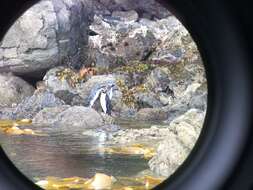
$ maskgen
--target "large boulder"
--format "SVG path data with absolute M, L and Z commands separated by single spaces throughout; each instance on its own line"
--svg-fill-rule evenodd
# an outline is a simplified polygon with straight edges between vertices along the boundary
M 35 89 L 25 81 L 22 79 L 18 77 L 14 76 L 10 74 L 0 74 L 0 107 L 10 107 L 19 103 L 26 98 L 32 95 Z
M 20 74 L 28 74 L 37 76 L 42 74 L 41 72 L 47 69 L 63 63 L 67 63 L 74 67 L 79 67 L 85 54 L 85 47 L 87 44 L 88 39 L 87 34 L 88 16 L 87 16 L 89 8 L 84 6 L 84 1 L 80 0 L 42 0 L 24 13 L 14 24 L 7 33 L 0 45 L 0 68 L 8 66 L 9 71 Z
M 168 177 L 173 174 L 176 170 L 185 160 L 190 153 L 198 138 L 204 122 L 205 114 L 204 112 L 196 109 L 191 109 L 184 114 L 172 121 L 169 127 L 170 131 L 167 134 L 165 140 L 160 142 L 157 150 L 157 154 L 149 161 L 149 165 L 152 170 L 159 175 Z
M 16 108 L 14 112 L 15 114 L 16 119 L 22 119 L 26 118 L 27 119 L 31 119 L 40 111 L 45 108 L 61 106 L 64 105 L 64 102 L 58 98 L 53 94 L 49 92 L 46 91 L 41 93 L 36 93 L 32 96 L 22 101 Z
M 63 130 L 67 130 L 72 132 L 76 130 L 93 129 L 97 128 L 103 125 L 104 121 L 100 114 L 93 109 L 85 107 L 79 106 L 73 106 L 75 107 L 71 107 L 57 115 L 56 118 L 56 122 L 53 124 Z
M 61 113 L 69 108 L 70 108 L 70 106 L 62 105 L 64 106 L 50 107 L 45 108 L 36 114 L 32 121 L 32 123 L 36 125 L 47 126 L 53 125 L 57 120 L 57 115 Z

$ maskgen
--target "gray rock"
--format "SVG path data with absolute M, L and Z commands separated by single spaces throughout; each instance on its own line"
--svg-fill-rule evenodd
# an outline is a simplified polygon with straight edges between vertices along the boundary
M 138 20 L 138 16 L 139 17 L 137 12 L 133 10 L 129 11 L 116 11 L 112 12 L 112 17 L 118 18 L 120 21 L 125 22 L 136 22 Z
M 157 154 L 149 161 L 149 165 L 152 170 L 159 175 L 162 175 L 168 177 L 174 173 L 178 168 L 185 160 L 190 153 L 198 138 L 202 127 L 204 122 L 205 112 L 195 109 L 191 109 L 171 122 L 169 127 L 170 131 L 167 134 L 166 140 L 160 142 L 157 150 Z
M 134 30 L 129 33 L 127 37 L 123 38 L 120 44 L 116 47 L 116 51 L 117 55 L 128 61 L 142 60 L 146 60 L 150 53 L 151 52 L 152 52 L 155 45 L 156 41 L 155 37 L 151 31 L 147 30 L 142 30 L 139 28 L 135 30 Z
M 74 94 L 70 92 L 65 90 L 66 91 L 57 91 L 55 94 L 55 96 L 59 98 L 65 102 L 65 104 L 75 106 L 80 106 L 84 105 L 85 102 L 83 98 L 77 94 Z
M 9 68 L 10 71 L 15 73 L 22 74 L 36 75 L 35 72 L 39 73 L 47 69 L 66 62 L 74 67 L 78 67 L 82 62 L 83 57 L 85 53 L 85 46 L 87 45 L 88 37 L 86 32 L 88 23 L 87 22 L 88 17 L 86 9 L 88 7 L 83 6 L 84 2 L 81 0 L 43 0 L 38 3 L 25 12 L 8 31 L 0 45 L 0 50 L 1 54 L 0 59 L 0 69 L 4 66 L 14 66 Z
M 179 63 L 182 59 L 181 60 L 182 56 L 182 53 L 179 52 L 183 51 L 179 49 L 177 52 L 173 52 L 173 53 L 165 49 L 159 49 L 161 50 L 156 50 L 150 57 L 149 59 L 152 63 L 157 64 L 163 65 L 166 64 L 174 64 Z M 177 55 L 174 55 L 175 54 Z
M 14 112 L 15 108 L 1 108 L 0 111 L 0 120 L 14 120 L 15 117 Z
M 43 79 L 47 88 L 54 93 L 58 92 L 59 91 L 69 91 L 67 92 L 75 93 L 76 91 L 74 87 L 70 85 L 69 81 L 67 79 L 61 80 L 60 79 L 57 73 L 64 71 L 66 68 L 62 67 L 57 67 L 52 69 L 47 72 Z
M 100 114 L 104 121 L 104 123 L 108 124 L 109 125 L 113 125 L 115 121 L 115 119 L 111 116 L 102 112 L 101 114 Z
M 69 106 L 68 106 L 62 105 L 64 106 L 50 107 L 45 108 L 36 114 L 32 121 L 32 123 L 36 125 L 47 126 L 53 125 L 57 120 L 57 115 L 69 108 L 71 107 Z
M 147 59 L 147 58 L 153 50 L 156 43 L 156 39 L 152 32 L 146 27 L 142 27 L 141 25 L 136 22 L 131 23 L 123 22 L 112 22 L 112 16 L 111 19 L 107 19 L 107 20 L 100 16 L 94 15 L 94 21 L 89 28 L 98 34 L 94 36 L 90 36 L 89 41 L 90 52 L 89 61 L 95 64 L 99 68 L 105 69 L 112 68 L 119 66 L 131 61 L 139 61 Z
M 160 92 L 165 92 L 166 90 L 169 86 L 171 82 L 171 79 L 169 73 L 169 69 L 166 67 L 156 67 L 147 77 L 145 83 L 148 88 L 157 93 Z
M 202 83 L 202 84 L 195 81 L 189 85 L 185 88 L 180 88 L 180 86 L 173 86 L 176 90 L 175 89 L 176 98 L 167 106 L 162 109 L 167 110 L 168 114 L 168 118 L 165 123 L 169 123 L 177 117 L 183 114 L 189 110 L 192 109 L 197 109 L 201 110 L 205 112 L 207 109 L 207 88 L 206 83 Z
M 154 18 L 164 18 L 172 14 L 165 8 L 165 7 L 154 0 L 140 0 L 136 1 L 130 0 L 94 0 L 93 2 L 94 8 L 97 13 L 105 14 L 109 14 L 109 13 L 114 11 L 117 10 L 119 11 L 124 10 L 128 11 L 133 10 L 137 11 L 138 13 L 141 17 Z
M 54 124 L 62 130 L 63 130 L 72 131 L 70 132 L 88 129 L 94 129 L 99 127 L 103 125 L 104 123 L 103 118 L 93 109 L 85 107 L 78 106 L 74 106 L 74 107 L 69 108 L 56 116 L 56 121 Z
M 45 108 L 55 107 L 64 105 L 64 102 L 58 98 L 53 94 L 49 92 L 46 91 L 42 93 L 36 93 L 32 96 L 22 101 L 16 108 L 14 112 L 15 114 L 16 119 L 31 119 L 40 111 Z
M 167 136 L 166 140 L 162 141 L 159 145 L 157 151 L 157 155 L 152 158 L 149 162 L 149 165 L 152 171 L 159 175 L 163 176 L 168 177 L 174 173 L 177 169 L 185 160 L 191 151 L 185 147 L 177 137 L 174 133 L 169 133 Z
M 138 110 L 135 108 L 129 107 L 122 102 L 121 101 L 117 101 L 119 102 L 113 106 L 113 110 L 116 117 L 125 118 L 134 118 Z
M 154 93 L 153 92 L 149 92 L 143 93 L 144 92 L 139 92 L 134 95 L 136 100 L 139 107 L 140 108 L 159 108 L 163 106 L 163 105 L 160 101 L 158 96 Z
M 0 107 L 10 107 L 19 103 L 26 98 L 32 95 L 35 89 L 25 81 L 22 79 L 18 77 L 14 76 L 10 74 L 0 74 Z
M 174 173 L 178 168 L 185 160 L 190 153 L 198 138 L 204 122 L 205 112 L 195 109 L 191 109 L 171 122 L 170 127 L 169 125 L 170 132 L 167 132 L 166 139 L 160 142 L 157 150 L 157 154 L 149 161 L 149 166 L 156 174 L 168 177 Z
M 163 109 L 155 108 L 144 108 L 140 110 L 139 110 L 136 115 L 135 117 L 137 120 L 148 121 L 162 121 L 166 119 L 167 119 L 168 115 L 168 113 L 167 112 L 162 110 Z

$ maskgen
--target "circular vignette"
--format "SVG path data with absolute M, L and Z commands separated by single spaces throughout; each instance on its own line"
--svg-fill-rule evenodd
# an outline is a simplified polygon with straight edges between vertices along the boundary
M 245 54 L 246 50 L 237 27 L 237 23 L 233 21 L 229 11 L 229 6 L 224 6 L 221 1 L 217 2 L 210 0 L 203 2 L 193 2 L 189 0 L 172 0 L 170 1 L 160 0 L 160 2 L 169 8 L 179 19 L 189 31 L 197 44 L 203 58 L 207 74 L 208 86 L 208 107 L 207 114 L 203 130 L 197 144 L 189 157 L 173 176 L 156 188 L 159 189 L 166 189 L 167 187 L 172 190 L 194 190 L 198 189 L 205 190 L 212 190 L 221 188 L 230 176 L 237 164 L 242 153 L 247 138 L 247 134 L 249 130 L 250 106 L 250 71 L 247 67 L 248 63 Z M 2 150 L 0 150 L 0 179 L 1 187 L 6 190 L 13 189 L 40 189 L 22 175 L 8 159 Z M 0 4 L 1 13 L 0 32 L 1 39 L 7 30 L 16 19 L 28 8 L 39 0 L 7 0 L 2 0 Z
M 194 190 L 198 189 L 207 190 L 214 190 L 224 188 L 224 186 L 232 175 L 240 160 L 250 134 L 250 128 L 251 98 L 250 100 L 251 79 L 247 51 L 240 26 L 233 14 L 230 5 L 226 4 L 222 1 L 217 2 L 215 1 L 196 2 L 184 0 L 178 1 L 174 0 L 168 1 L 158 0 L 170 9 L 186 27 L 197 44 L 205 66 L 208 85 L 208 104 L 206 117 L 203 129 L 200 137 L 196 145 L 190 155 L 184 163 L 171 178 L 161 185 L 156 189 L 165 189 L 167 188 L 179 190 Z

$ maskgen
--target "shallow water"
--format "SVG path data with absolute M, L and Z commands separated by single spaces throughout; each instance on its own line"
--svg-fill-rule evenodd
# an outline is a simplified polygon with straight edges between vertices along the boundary
M 42 127 L 38 130 L 41 130 L 47 134 L 47 136 L 28 136 L 24 135 L 18 136 L 10 136 L 1 133 L 0 137 L 1 145 L 9 157 L 15 164 L 26 176 L 35 181 L 35 178 L 43 178 L 49 176 L 53 176 L 63 178 L 75 176 L 87 178 L 93 177 L 95 173 L 104 173 L 108 175 L 125 177 L 134 176 L 140 172 L 149 168 L 148 165 L 148 160 L 146 160 L 140 156 L 134 155 L 125 155 L 105 154 L 99 153 L 98 149 L 106 147 L 103 142 L 99 142 L 96 138 L 93 138 L 82 135 L 82 132 L 73 134 L 70 132 L 63 131 L 59 132 L 51 128 Z M 121 127 L 126 128 L 136 128 L 137 126 L 136 122 L 130 122 L 122 121 Z M 139 124 L 139 127 L 146 128 L 152 124 Z M 32 129 L 39 129 L 31 126 L 31 127 Z

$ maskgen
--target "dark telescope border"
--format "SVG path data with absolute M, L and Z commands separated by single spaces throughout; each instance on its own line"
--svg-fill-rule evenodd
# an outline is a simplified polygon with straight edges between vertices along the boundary
M 250 188 L 250 182 L 249 171 L 253 171 L 248 165 L 252 159 L 252 150 L 250 149 L 252 141 L 251 119 L 252 107 L 251 93 L 252 87 L 252 82 L 250 61 L 252 58 L 249 50 L 251 45 L 253 32 L 248 24 L 247 19 L 252 23 L 249 16 L 253 15 L 245 9 L 246 1 L 241 0 L 240 4 L 234 4 L 230 1 L 222 0 L 159 0 L 166 6 L 178 17 L 190 32 L 198 46 L 205 64 L 208 82 L 208 109 L 203 131 L 200 138 L 190 156 L 175 174 L 165 182 L 155 189 L 186 190 L 201 190 L 236 189 L 243 189 L 238 187 Z M 0 189 L 7 190 L 29 190 L 40 189 L 22 175 L 8 159 L 2 150 L 0 150 Z M 28 7 L 37 2 L 37 0 L 0 0 L 0 40 L 11 25 Z

